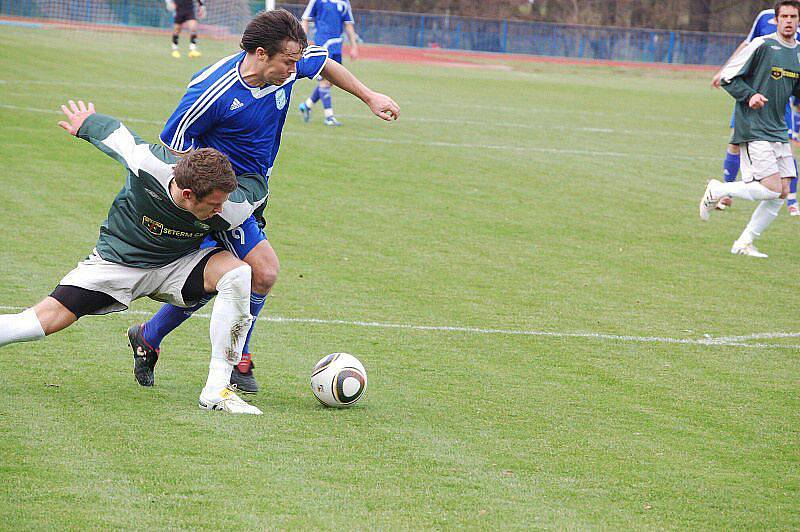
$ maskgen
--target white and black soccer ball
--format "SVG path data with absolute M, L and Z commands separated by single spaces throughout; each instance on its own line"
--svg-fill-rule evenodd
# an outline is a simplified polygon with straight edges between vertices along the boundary
M 367 376 L 365 368 L 357 358 L 347 353 L 333 353 L 321 359 L 314 367 L 311 377 L 311 387 L 316 398 L 323 404 L 330 407 L 348 407 L 356 403 L 363 395 L 367 386 Z

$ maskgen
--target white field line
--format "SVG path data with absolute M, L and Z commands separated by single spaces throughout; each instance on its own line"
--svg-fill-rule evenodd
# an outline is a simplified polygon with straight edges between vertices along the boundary
M 688 161 L 707 160 L 716 161 L 719 157 L 697 156 L 689 156 L 673 154 L 655 154 L 636 152 L 616 152 L 596 150 L 587 150 L 552 148 L 500 145 L 477 143 L 459 143 L 439 141 L 409 140 L 346 135 L 341 135 L 337 133 L 336 138 L 342 138 L 362 142 L 380 143 L 463 149 L 481 149 L 532 153 L 545 153 L 557 155 L 570 155 L 600 157 L 649 159 L 683 160 Z M 29 112 L 61 115 L 60 111 L 49 109 L 0 104 L 0 108 Z M 161 121 L 146 120 L 127 117 L 118 117 L 124 122 L 163 125 Z M 304 134 L 293 131 L 283 134 L 289 136 L 305 136 Z
M 588 117 L 598 117 L 613 121 L 615 117 L 613 113 L 544 107 L 521 106 L 517 107 L 464 104 L 445 104 L 445 107 L 489 110 L 512 113 L 517 117 L 522 109 L 534 115 L 547 114 L 570 115 L 589 122 L 597 122 L 597 119 Z M 700 137 L 700 135 L 685 132 L 679 133 L 668 131 L 663 131 L 658 128 L 644 129 L 620 129 L 605 127 L 589 127 L 547 126 L 548 129 L 595 133 L 661 136 L 684 138 L 688 136 Z M 414 122 L 475 125 L 480 126 L 492 125 L 509 128 L 539 130 L 543 126 L 529 123 L 524 124 L 506 121 L 499 117 L 493 117 L 500 122 L 493 122 L 491 117 L 481 121 L 460 120 L 443 118 L 411 117 L 405 115 L 401 120 Z M 118 84 L 110 84 L 62 80 L 47 80 L 15 81 L 0 79 L 0 85 L 23 87 L 29 85 L 42 85 L 80 87 L 86 87 L 102 90 L 118 90 Z M 138 92 L 152 91 L 173 92 L 178 99 L 183 91 L 183 87 L 166 85 L 126 85 L 126 89 Z M 725 126 L 725 120 L 719 121 L 696 119 L 676 119 L 692 124 L 704 123 L 708 125 Z M 646 115 L 636 114 L 638 120 L 675 122 L 674 118 L 668 120 L 662 115 Z M 366 115 L 340 115 L 349 119 L 374 118 Z M 12 94 L 29 94 L 26 92 L 12 92 Z M 629 113 L 623 116 L 630 117 Z
M 740 347 L 766 349 L 800 349 L 800 345 L 749 343 L 743 341 L 751 338 L 766 339 L 794 338 L 800 337 L 800 333 L 759 333 L 742 337 L 716 337 L 707 336 L 701 339 L 607 334 L 603 333 L 567 332 L 486 328 L 387 323 L 362 321 L 334 320 L 311 318 L 290 318 L 275 316 L 260 316 L 257 320 L 275 323 L 290 323 L 318 325 L 339 325 L 344 326 L 434 332 L 459 333 L 488 335 L 530 336 L 560 338 L 580 338 L 635 343 L 650 343 Z M 129 310 L 121 313 L 133 315 L 152 316 L 153 312 Z M 0 310 L 22 311 L 25 307 L 0 305 Z M 191 317 L 196 318 L 210 319 L 211 315 L 206 313 L 196 313 Z

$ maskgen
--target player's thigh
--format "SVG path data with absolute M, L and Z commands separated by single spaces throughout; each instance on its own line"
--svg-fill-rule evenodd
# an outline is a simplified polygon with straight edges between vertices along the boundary
M 222 276 L 236 268 L 240 267 L 246 263 L 236 257 L 228 251 L 224 250 L 212 255 L 205 264 L 203 270 L 203 278 L 204 290 L 207 294 L 214 293 L 217 285 Z
M 259 294 L 265 294 L 269 292 L 274 284 L 276 283 L 280 268 L 279 260 L 276 253 L 272 247 L 268 240 L 261 240 L 243 260 L 251 266 L 253 279 L 253 291 Z
M 184 25 L 190 33 L 196 33 L 197 31 L 197 20 L 195 19 L 191 19 L 186 21 Z
M 35 313 L 45 334 L 49 335 L 64 329 L 74 323 L 78 320 L 78 316 L 67 308 L 64 304 L 51 296 L 49 296 L 33 307 Z

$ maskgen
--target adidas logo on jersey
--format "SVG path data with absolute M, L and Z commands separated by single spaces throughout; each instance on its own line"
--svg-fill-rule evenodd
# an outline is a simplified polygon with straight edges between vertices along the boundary
M 230 107 L 231 112 L 232 111 L 238 109 L 244 106 L 245 105 L 236 98 L 235 97 Z

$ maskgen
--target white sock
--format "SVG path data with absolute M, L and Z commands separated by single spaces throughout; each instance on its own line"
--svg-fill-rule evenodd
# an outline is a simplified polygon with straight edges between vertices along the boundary
M 779 197 L 780 194 L 772 191 L 762 185 L 758 181 L 753 181 L 746 183 L 742 181 L 737 181 L 733 182 L 726 182 L 716 186 L 712 193 L 714 197 L 727 196 L 755 201 L 771 200 Z
M 310 108 L 314 106 L 315 102 L 314 103 L 310 97 L 306 99 L 305 104 L 306 106 Z
M 334 116 L 334 113 L 332 108 L 327 108 L 323 110 L 326 118 Z
M 216 287 L 217 293 L 211 315 L 210 332 L 212 350 L 208 378 L 202 394 L 207 395 L 214 395 L 218 393 L 230 383 L 230 376 L 234 366 L 241 360 L 242 350 L 252 319 L 249 312 L 250 302 L 251 276 L 251 267 L 245 264 L 228 272 L 221 277 Z
M 20 313 L 14 314 L 0 315 L 0 347 L 12 343 L 38 340 L 46 336 L 34 310 L 30 308 Z
M 750 244 L 763 233 L 763 232 L 774 220 L 778 215 L 783 202 L 780 198 L 760 202 L 754 211 L 748 224 L 737 241 L 743 244 Z

